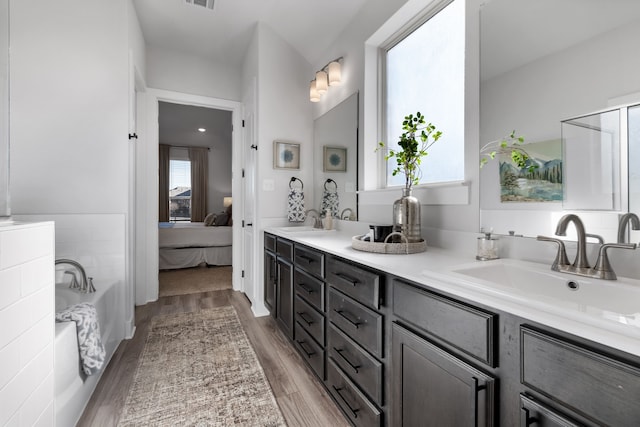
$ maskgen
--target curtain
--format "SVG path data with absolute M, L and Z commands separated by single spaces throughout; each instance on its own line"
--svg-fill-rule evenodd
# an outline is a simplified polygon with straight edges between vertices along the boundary
M 169 186 L 170 164 L 170 145 L 160 144 L 159 147 L 159 222 L 169 222 Z
M 208 149 L 199 147 L 189 147 L 189 157 L 191 164 L 191 222 L 203 222 L 207 212 L 208 168 Z

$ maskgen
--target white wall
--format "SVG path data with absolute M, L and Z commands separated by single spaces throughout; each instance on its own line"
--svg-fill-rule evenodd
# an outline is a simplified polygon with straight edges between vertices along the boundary
M 146 71 L 147 85 L 154 88 L 236 101 L 241 100 L 241 70 L 223 63 L 218 63 L 208 59 L 183 52 L 161 48 L 147 44 L 147 60 Z

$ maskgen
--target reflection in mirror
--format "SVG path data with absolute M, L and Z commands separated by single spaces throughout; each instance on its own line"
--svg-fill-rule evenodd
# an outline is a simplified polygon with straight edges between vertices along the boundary
M 0 219 L 7 218 L 10 214 L 9 197 L 9 0 L 0 0 Z
M 629 211 L 640 215 L 640 124 L 640 105 L 628 107 L 628 128 L 629 156 L 628 160 L 629 164 Z M 628 242 L 636 243 L 640 241 L 640 231 L 635 231 L 631 230 Z
M 620 110 L 616 109 L 565 120 L 561 124 L 565 159 L 580 159 L 575 161 L 567 161 L 564 170 L 564 196 L 563 209 L 620 210 L 621 205 L 620 182 Z
M 315 172 L 314 176 L 315 192 L 314 206 L 322 213 L 329 211 L 335 217 L 342 219 L 353 220 L 357 218 L 357 174 L 358 108 L 358 94 L 357 92 L 314 121 L 314 162 Z
M 640 101 L 640 85 L 636 73 L 640 66 L 640 55 L 634 55 L 640 42 L 640 2 L 623 0 L 597 0 L 586 2 L 582 0 L 491 0 L 483 4 L 480 13 L 480 146 L 509 134 L 514 130 L 525 137 L 526 143 L 561 140 L 561 120 Z M 552 235 L 563 208 L 562 203 L 501 203 L 498 162 L 490 162 L 480 173 L 480 226 L 502 234 L 510 232 L 533 236 L 537 234 Z M 580 197 L 580 214 L 590 232 L 607 235 L 607 241 L 615 241 L 618 210 L 627 210 L 624 192 L 621 205 L 617 205 L 609 199 L 611 212 L 604 212 L 600 197 Z M 586 152 L 597 147 L 592 145 L 569 152 L 563 160 L 566 168 L 579 167 L 591 161 Z M 626 188 L 626 175 L 621 174 L 621 189 Z M 609 153 L 613 162 L 617 154 Z M 607 172 L 609 183 L 613 179 Z

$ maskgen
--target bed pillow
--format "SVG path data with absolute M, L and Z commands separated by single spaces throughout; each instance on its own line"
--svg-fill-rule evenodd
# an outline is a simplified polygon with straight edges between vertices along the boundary
M 216 214 L 212 213 L 211 213 L 207 215 L 204 220 L 204 225 L 207 226 L 213 226 L 216 220 Z
M 218 226 L 226 226 L 228 222 L 228 215 L 225 213 L 221 213 L 217 215 L 216 215 L 213 225 Z

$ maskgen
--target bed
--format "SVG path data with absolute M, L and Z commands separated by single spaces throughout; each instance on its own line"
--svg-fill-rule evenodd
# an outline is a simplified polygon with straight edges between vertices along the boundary
M 232 265 L 232 226 L 205 226 L 203 222 L 198 223 L 159 223 L 159 269 L 164 270 L 194 267 L 204 263 L 208 265 Z

